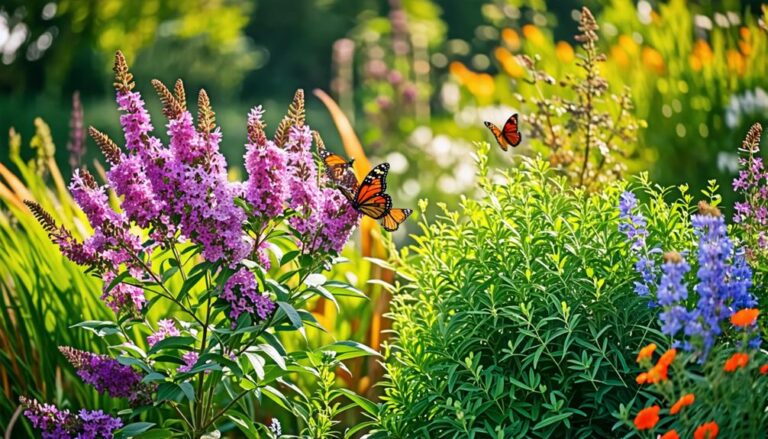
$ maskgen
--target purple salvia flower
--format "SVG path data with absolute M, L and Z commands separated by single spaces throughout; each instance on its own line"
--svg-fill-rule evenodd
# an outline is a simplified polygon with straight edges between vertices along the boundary
M 118 361 L 105 355 L 100 355 L 75 349 L 70 347 L 63 346 L 58 348 L 77 370 L 78 376 L 87 384 L 94 386 L 99 393 L 107 393 L 114 398 L 128 398 L 132 405 L 140 405 L 149 403 L 152 389 L 149 385 L 141 382 L 142 376 L 130 366 L 120 364 Z
M 24 414 L 36 429 L 41 430 L 42 439 L 94 439 L 99 438 L 112 439 L 115 431 L 123 426 L 122 420 L 110 416 L 99 410 L 90 411 L 83 409 L 79 411 L 77 415 L 72 414 L 69 410 L 61 410 L 50 404 L 40 403 L 36 400 L 21 397 L 19 402 L 26 407 Z
M 164 210 L 164 204 L 158 200 L 143 167 L 140 157 L 136 155 L 122 157 L 121 161 L 110 169 L 107 176 L 111 186 L 119 196 L 123 197 L 121 204 L 122 209 L 128 217 L 142 227 L 148 227 L 152 221 L 156 220 Z
M 233 321 L 232 326 L 236 325 L 236 322 L 240 315 L 244 313 L 251 315 L 254 320 L 266 320 L 275 309 L 275 303 L 266 296 L 262 295 L 258 290 L 258 285 L 254 275 L 247 268 L 242 267 L 228 279 L 220 296 L 224 300 L 229 303 L 230 307 L 229 317 Z
M 71 183 L 69 187 L 71 194 L 77 203 L 86 215 L 91 225 L 95 228 L 101 227 L 105 221 L 110 221 L 113 225 L 121 222 L 120 216 L 111 208 L 105 187 L 97 185 L 92 176 L 88 172 L 76 169 L 73 174 Z
M 111 290 L 107 291 L 107 289 L 116 276 L 113 272 L 107 272 L 103 275 L 104 285 L 104 290 L 101 298 L 109 308 L 113 310 L 117 315 L 128 314 L 135 317 L 139 317 L 143 308 L 147 301 L 141 288 L 121 282 L 114 286 Z
M 282 149 L 275 145 L 272 141 L 268 141 L 264 145 L 248 144 L 245 156 L 245 167 L 249 176 L 245 190 L 245 199 L 252 204 L 254 213 L 257 217 L 271 219 L 283 212 L 283 207 L 289 195 L 288 176 L 287 168 L 288 154 Z
M 123 129 L 126 141 L 126 148 L 130 151 L 136 151 L 141 152 L 146 150 L 149 145 L 149 134 L 153 129 L 151 122 L 151 118 L 146 108 L 140 93 L 131 91 L 118 91 L 117 96 L 118 109 L 123 113 L 120 117 L 120 123 Z
M 174 321 L 170 319 L 165 319 L 158 321 L 158 330 L 151 335 L 147 337 L 147 341 L 150 347 L 154 346 L 158 342 L 168 337 L 173 336 L 180 336 L 180 331 L 175 325 Z
M 178 367 L 177 372 L 181 373 L 185 372 L 189 372 L 195 365 L 199 361 L 199 356 L 198 352 L 194 351 L 188 351 L 182 355 L 182 359 L 185 364 Z M 206 371 L 207 373 L 211 371 Z
M 633 251 L 638 251 L 645 246 L 645 239 L 648 234 L 646 220 L 642 214 L 633 214 L 633 210 L 637 207 L 638 202 L 636 197 L 632 192 L 626 191 L 621 194 L 619 207 L 620 213 L 620 219 L 624 220 L 619 225 L 619 231 L 625 234 L 628 240 L 633 243 L 631 247 Z
M 324 188 L 321 193 L 322 199 L 320 210 L 314 214 L 317 218 L 313 221 L 319 224 L 309 246 L 305 247 L 306 251 L 315 252 L 319 251 L 326 252 L 340 252 L 347 241 L 352 231 L 360 221 L 360 214 L 349 202 L 340 191 L 330 188 Z

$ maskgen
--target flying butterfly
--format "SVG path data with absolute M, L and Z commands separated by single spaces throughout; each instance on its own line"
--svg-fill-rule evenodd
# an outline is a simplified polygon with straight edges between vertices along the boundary
M 391 197 L 385 193 L 387 188 L 386 179 L 390 166 L 388 163 L 383 163 L 373 168 L 358 187 L 356 192 L 351 191 L 340 185 L 339 188 L 356 210 L 374 219 L 380 219 L 384 229 L 390 232 L 396 231 L 401 223 L 412 213 L 411 209 L 392 208 L 392 204 Z
M 489 128 L 493 134 L 502 150 L 507 151 L 509 146 L 515 147 L 519 145 L 522 139 L 521 133 L 519 132 L 518 125 L 518 114 L 516 113 L 508 118 L 502 129 L 500 129 L 492 123 L 487 121 L 484 122 L 485 126 Z
M 355 191 L 339 184 L 339 188 L 356 210 L 374 219 L 380 219 L 386 216 L 392 208 L 392 204 L 391 197 L 385 193 L 386 189 L 386 178 L 389 168 L 389 163 L 383 163 L 373 168 L 359 185 Z

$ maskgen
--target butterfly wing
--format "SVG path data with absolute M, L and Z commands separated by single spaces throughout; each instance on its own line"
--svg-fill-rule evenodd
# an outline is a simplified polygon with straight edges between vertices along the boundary
M 396 231 L 401 223 L 405 221 L 412 212 L 412 209 L 407 209 L 393 208 L 389 210 L 389 212 L 381 218 L 381 223 L 385 230 L 391 232 Z
M 484 123 L 486 127 L 490 130 L 496 139 L 497 142 L 503 151 L 507 151 L 509 145 L 503 134 L 501 130 L 491 122 L 485 121 Z
M 375 219 L 379 219 L 388 213 L 392 206 L 392 202 L 390 196 L 385 193 L 386 189 L 386 179 L 389 168 L 389 163 L 382 163 L 372 169 L 359 186 L 355 197 L 353 201 L 353 206 L 362 213 Z
M 353 192 L 357 190 L 358 186 L 357 179 L 352 168 L 352 160 L 348 161 L 339 155 L 330 152 L 324 148 L 318 148 L 318 152 L 323 162 L 328 178 L 338 186 L 343 187 Z
M 522 139 L 521 133 L 519 132 L 518 123 L 518 114 L 516 113 L 509 117 L 509 118 L 504 125 L 502 134 L 504 138 L 511 146 L 515 147 L 519 145 Z

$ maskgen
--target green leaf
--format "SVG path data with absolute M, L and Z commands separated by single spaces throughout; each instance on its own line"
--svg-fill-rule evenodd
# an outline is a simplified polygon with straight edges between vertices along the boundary
M 149 422 L 137 422 L 129 424 L 118 430 L 116 433 L 126 438 L 130 437 L 134 437 L 142 433 L 147 431 L 151 428 L 157 424 Z
M 305 330 L 303 326 L 303 322 L 300 316 L 294 307 L 288 303 L 280 301 L 281 302 L 277 302 L 279 309 L 283 311 L 288 318 L 293 328 L 299 330 L 306 340 L 306 335 Z
M 188 336 L 171 336 L 159 341 L 149 350 L 147 354 L 151 355 L 160 351 L 164 349 L 172 349 L 193 350 L 194 348 L 195 338 Z
M 92 332 L 98 336 L 102 337 L 119 333 L 119 328 L 114 322 L 108 321 L 103 321 L 89 320 L 71 326 L 71 328 L 82 328 Z
M 376 416 L 378 412 L 378 406 L 371 401 L 357 394 L 351 390 L 345 388 L 341 388 L 336 391 L 345 396 L 355 403 L 362 409 L 372 416 Z
M 533 427 L 533 430 L 537 430 L 543 428 L 561 421 L 573 415 L 573 413 L 563 413 L 559 414 L 546 418 L 538 423 Z
M 157 401 L 175 401 L 180 402 L 184 400 L 185 393 L 181 386 L 175 383 L 169 382 L 165 382 L 158 385 L 157 390 Z

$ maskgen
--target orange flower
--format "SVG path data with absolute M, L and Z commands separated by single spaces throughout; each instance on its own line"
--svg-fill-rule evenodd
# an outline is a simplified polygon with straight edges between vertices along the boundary
M 749 360 L 749 355 L 742 353 L 735 353 L 727 360 L 724 366 L 724 371 L 729 372 L 733 372 L 739 368 L 742 368 L 746 366 Z
M 647 382 L 653 384 L 654 384 L 668 380 L 668 366 L 663 365 L 661 364 L 657 364 L 648 371 L 647 376 Z
M 534 44 L 539 46 L 543 45 L 546 41 L 545 37 L 541 30 L 534 25 L 530 24 L 523 25 L 522 31 L 525 38 L 529 40 Z
M 509 48 L 514 51 L 518 50 L 520 47 L 520 39 L 518 33 L 514 30 L 510 28 L 505 28 L 502 32 L 502 39 Z
M 502 66 L 505 72 L 510 76 L 514 78 L 522 78 L 525 74 L 525 70 L 518 62 L 512 53 L 507 49 L 503 47 L 497 47 L 494 51 L 495 56 Z
M 689 393 L 684 395 L 671 407 L 670 412 L 672 415 L 676 414 L 684 407 L 693 404 L 695 397 L 693 393 Z
M 624 49 L 617 45 L 613 45 L 610 50 L 610 56 L 615 62 L 618 66 L 625 69 L 629 67 L 631 62 L 630 58 Z
M 637 383 L 641 385 L 646 383 L 648 380 L 648 374 L 646 373 L 641 373 L 637 376 L 636 381 Z
M 759 309 L 750 308 L 748 309 L 743 309 L 733 314 L 730 319 L 732 324 L 737 327 L 744 327 L 753 325 L 755 322 L 759 313 Z
M 676 349 L 672 348 L 674 349 L 670 349 L 663 354 L 660 358 L 658 362 L 658 365 L 662 365 L 668 367 L 674 360 L 676 356 Z
M 642 51 L 642 59 L 645 66 L 651 70 L 655 71 L 659 75 L 663 74 L 665 70 L 665 63 L 661 53 L 654 49 L 650 47 L 644 47 Z
M 716 422 L 712 421 L 701 425 L 695 430 L 694 435 L 694 439 L 715 439 L 719 432 L 719 428 Z
M 676 431 L 675 429 L 669 431 L 660 437 L 660 439 L 680 439 L 680 437 Z
M 652 353 L 656 350 L 657 346 L 655 343 L 651 343 L 641 349 L 638 355 L 636 360 L 638 363 L 645 359 L 649 359 L 652 358 Z
M 765 364 L 760 367 L 760 372 L 763 376 L 764 375 L 768 374 L 768 364 Z
M 568 63 L 572 62 L 575 56 L 573 48 L 567 42 L 563 41 L 559 41 L 556 46 L 555 51 L 556 51 L 556 55 L 560 61 L 564 63 Z
M 731 72 L 736 73 L 740 75 L 744 74 L 746 67 L 746 63 L 743 57 L 740 52 L 734 49 L 729 49 L 726 53 L 728 67 Z
M 618 40 L 619 46 L 629 55 L 636 55 L 639 48 L 637 44 L 631 36 L 627 35 L 621 35 Z
M 634 420 L 634 424 L 638 430 L 648 430 L 653 428 L 659 420 L 659 416 L 658 416 L 660 408 L 658 405 L 653 405 L 653 406 L 642 409 L 637 415 Z

